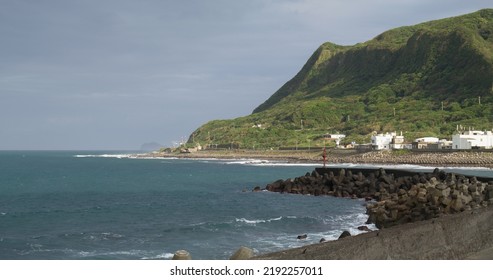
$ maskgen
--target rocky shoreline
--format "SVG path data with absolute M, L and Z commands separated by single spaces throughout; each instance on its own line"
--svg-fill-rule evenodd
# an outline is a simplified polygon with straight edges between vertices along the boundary
M 493 178 L 483 178 L 469 177 L 452 173 L 447 173 L 436 168 L 433 173 L 415 173 L 406 171 L 378 169 L 350 169 L 318 168 L 312 172 L 297 178 L 285 180 L 279 180 L 266 186 L 265 190 L 273 192 L 312 195 L 328 195 L 337 197 L 356 198 L 362 198 L 368 201 L 366 208 L 369 216 L 368 223 L 375 224 L 378 229 L 406 223 L 436 218 L 444 214 L 452 214 L 487 206 L 493 204 Z M 261 190 L 260 186 L 256 187 L 256 191 Z
M 393 260 L 493 260 L 493 205 L 472 211 L 466 211 L 456 214 L 446 215 L 430 220 L 409 223 L 332 241 L 314 244 L 292 249 L 256 256 L 251 259 L 264 260 Z
M 338 168 L 328 172 L 313 172 L 294 179 L 280 180 L 266 186 L 265 190 L 299 194 L 322 195 L 330 195 L 338 197 L 360 198 L 367 200 L 368 223 L 375 223 L 379 230 L 337 240 L 254 257 L 254 259 L 447 259 L 493 259 L 493 179 L 476 178 L 444 172 L 438 169 L 431 173 L 398 174 L 392 169 L 376 169 L 371 172 L 365 172 Z M 327 150 L 328 166 L 347 163 L 375 165 L 381 167 L 391 165 L 408 164 L 426 166 L 448 167 L 452 166 L 493 168 L 493 152 L 485 151 L 457 151 L 435 152 L 413 151 L 376 151 L 360 152 L 353 150 Z M 310 163 L 322 165 L 322 153 L 320 149 L 309 151 L 252 151 L 246 150 L 200 151 L 192 153 L 175 154 L 153 153 L 151 157 L 173 158 L 253 159 L 294 163 Z M 261 191 L 262 187 L 256 187 L 254 191 Z
M 432 173 L 417 173 L 399 170 L 369 169 L 350 169 L 318 168 L 312 172 L 295 179 L 279 180 L 266 186 L 265 191 L 309 195 L 329 195 L 338 197 L 366 199 L 367 203 L 368 224 L 374 224 L 381 230 L 391 228 L 400 228 L 419 227 L 421 222 L 428 226 L 430 219 L 432 225 L 437 221 L 454 219 L 455 231 L 462 232 L 470 230 L 457 225 L 468 221 L 457 220 L 460 214 L 463 218 L 465 213 L 475 214 L 487 212 L 488 217 L 493 215 L 493 178 L 479 178 L 451 173 L 447 173 L 436 168 Z M 391 256 L 391 258 L 439 258 L 443 259 L 456 258 L 463 258 L 467 255 L 493 246 L 493 237 L 489 237 L 493 229 L 493 220 L 486 232 L 480 235 L 486 236 L 480 245 L 473 246 L 474 250 L 467 250 L 461 247 L 461 255 L 447 254 L 440 255 L 434 250 L 432 254 L 420 247 L 425 246 L 431 237 L 421 234 L 421 240 L 415 240 L 410 244 L 396 244 L 392 246 L 413 246 L 424 252 L 420 255 L 410 251 L 407 255 L 398 250 L 399 254 L 389 252 L 385 243 L 376 250 L 381 253 L 373 253 L 370 245 L 364 255 L 352 255 L 345 252 L 309 256 L 304 253 L 298 256 L 299 252 L 293 255 L 282 252 L 267 254 L 264 258 L 340 259 L 338 258 L 377 259 Z M 454 229 L 442 229 L 439 234 L 453 235 Z M 453 240 L 448 240 L 447 247 L 454 248 L 462 244 L 455 244 Z M 379 238 L 380 232 L 370 234 L 368 238 Z M 433 226 L 429 230 L 434 231 L 439 230 Z M 263 188 L 257 187 L 253 191 L 259 191 Z M 472 216 L 466 216 L 468 220 Z
M 333 156 L 329 161 L 336 163 L 346 163 L 348 162 L 357 164 L 360 163 L 385 164 L 408 164 L 434 166 L 472 166 L 493 168 L 493 152 L 479 151 L 470 151 L 425 152 L 421 151 L 406 151 L 401 153 L 389 151 L 374 151 L 362 153 L 343 153 L 336 151 L 328 154 Z
M 370 151 L 362 152 L 354 150 L 330 149 L 327 152 L 327 164 L 351 163 L 356 164 L 372 164 L 385 165 L 406 164 L 443 167 L 448 166 L 477 167 L 493 168 L 493 152 L 483 151 L 445 151 L 438 152 L 410 151 Z M 310 150 L 291 150 L 287 151 L 275 150 L 268 150 L 264 151 L 256 150 L 204 150 L 191 153 L 153 153 L 141 155 L 135 157 L 172 158 L 198 159 L 203 158 L 230 159 L 255 159 L 281 161 L 292 163 L 311 163 L 322 164 L 322 149 L 318 148 Z

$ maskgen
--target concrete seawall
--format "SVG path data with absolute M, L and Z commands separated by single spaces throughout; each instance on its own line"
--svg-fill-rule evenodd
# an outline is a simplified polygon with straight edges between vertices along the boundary
M 253 259 L 283 259 L 292 260 L 301 259 L 306 260 L 335 259 L 493 259 L 493 206 L 483 208 L 456 214 L 443 216 L 436 219 L 410 223 L 333 241 L 306 246 L 299 248 L 257 256 Z

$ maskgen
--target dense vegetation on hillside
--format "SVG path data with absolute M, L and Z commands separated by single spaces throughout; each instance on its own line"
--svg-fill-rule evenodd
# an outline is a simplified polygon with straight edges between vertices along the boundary
M 218 120 L 209 122 L 196 130 L 190 138 L 189 143 L 197 142 L 203 145 L 214 144 L 247 148 L 276 148 L 284 146 L 323 146 L 322 134 L 339 132 L 348 135 L 346 141 L 368 142 L 372 133 L 379 132 L 402 131 L 407 139 L 423 136 L 435 136 L 448 139 L 458 125 L 491 130 L 493 126 L 493 9 L 486 9 L 467 15 L 423 23 L 418 25 L 393 29 L 383 33 L 369 41 L 352 46 L 340 46 L 330 43 L 325 43 L 317 49 L 297 75 L 283 86 L 266 101 L 255 109 L 251 115 L 231 120 Z

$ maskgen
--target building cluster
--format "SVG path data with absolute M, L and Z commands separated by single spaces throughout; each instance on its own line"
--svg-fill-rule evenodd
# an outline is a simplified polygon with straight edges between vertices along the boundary
M 398 136 L 396 132 L 390 133 L 372 135 L 371 139 L 371 144 L 362 148 L 377 150 L 400 149 L 411 149 L 442 150 L 448 149 L 453 150 L 480 149 L 493 149 L 493 131 L 488 131 L 468 130 L 466 131 L 459 131 L 452 135 L 452 140 L 440 139 L 436 137 L 425 137 L 416 139 L 410 143 L 406 142 L 402 133 Z
M 342 134 L 326 134 L 323 136 L 325 140 L 332 141 L 334 141 L 335 142 L 337 147 L 341 146 L 340 145 L 340 141 L 346 137 L 346 135 Z
M 376 134 L 371 137 L 371 143 L 367 144 L 356 144 L 354 142 L 343 147 L 348 148 L 356 148 L 362 150 L 391 150 L 395 149 L 432 150 L 457 150 L 480 149 L 493 149 L 493 131 L 467 130 L 459 131 L 452 135 L 451 140 L 444 139 L 440 139 L 436 137 L 424 137 L 415 139 L 411 142 L 405 141 L 405 139 L 401 132 L 399 136 L 396 132 Z M 344 134 L 326 134 L 324 136 L 325 140 L 331 140 L 335 142 L 338 148 L 340 146 L 340 141 L 346 137 Z

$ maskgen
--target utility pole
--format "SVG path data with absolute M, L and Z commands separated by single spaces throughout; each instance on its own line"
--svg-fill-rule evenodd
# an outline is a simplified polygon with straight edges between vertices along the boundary
M 441 105 L 441 109 L 443 112 L 444 108 L 444 103 L 442 100 Z
M 325 169 L 326 165 L 327 157 L 325 145 L 324 145 L 322 157 L 323 157 L 323 166 Z
M 480 97 L 479 95 L 478 100 L 479 105 L 481 105 L 481 95 Z

